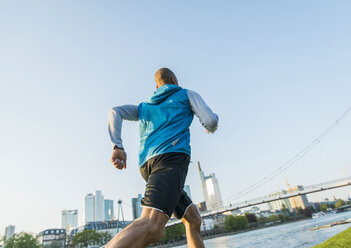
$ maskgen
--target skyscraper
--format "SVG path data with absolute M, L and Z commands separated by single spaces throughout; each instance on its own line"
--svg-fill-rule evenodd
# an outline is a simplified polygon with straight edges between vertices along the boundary
M 15 226 L 13 225 L 9 225 L 11 226 L 7 226 L 5 229 L 5 236 L 6 240 L 8 240 L 14 235 L 15 231 Z
M 184 191 L 185 191 L 191 200 L 192 196 L 191 198 L 190 186 L 189 185 L 185 185 L 184 187 Z
M 115 219 L 114 214 L 114 205 L 113 200 L 111 200 L 105 199 L 104 202 L 104 220 L 108 221 L 113 220 Z
M 89 194 L 84 197 L 83 216 L 84 223 L 92 222 L 97 221 L 103 221 L 104 219 L 104 197 L 102 194 L 102 192 L 97 190 L 93 193 L 95 194 Z
M 62 213 L 62 227 L 64 230 L 65 228 L 67 232 L 73 229 L 78 227 L 78 210 L 63 210 Z
M 200 180 L 203 193 L 206 204 L 207 209 L 210 210 L 214 210 L 219 209 L 223 207 L 223 204 L 219 186 L 217 178 L 216 178 L 214 173 L 212 173 L 208 176 L 205 176 L 203 170 L 202 172 L 201 168 L 199 160 L 197 163 L 199 175 L 200 175 Z
M 137 198 L 132 198 L 132 206 L 133 220 L 134 220 L 140 217 L 141 215 L 142 210 L 141 203 L 142 195 L 140 194 L 139 193 Z
M 89 194 L 84 197 L 83 215 L 83 219 L 84 223 L 92 222 L 95 221 L 95 215 L 94 200 L 94 196 L 93 194 Z
M 94 200 L 95 200 L 94 204 L 95 210 L 95 221 L 103 221 L 104 219 L 104 195 L 103 197 L 102 192 L 97 190 L 96 192 L 95 190 L 94 197 L 95 197 Z

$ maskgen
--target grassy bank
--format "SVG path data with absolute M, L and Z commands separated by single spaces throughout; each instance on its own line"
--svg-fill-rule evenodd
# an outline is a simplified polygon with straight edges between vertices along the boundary
M 342 232 L 329 239 L 323 243 L 313 247 L 314 248 L 344 248 L 351 247 L 351 227 Z

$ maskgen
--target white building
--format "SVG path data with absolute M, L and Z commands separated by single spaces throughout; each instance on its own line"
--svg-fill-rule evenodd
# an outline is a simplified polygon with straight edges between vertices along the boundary
M 297 196 L 283 199 L 270 202 L 269 204 L 271 209 L 274 211 L 281 210 L 285 208 L 289 209 L 289 211 L 293 211 L 297 209 L 297 208 L 301 208 L 304 209 L 309 206 L 309 203 L 307 199 L 306 195 L 299 195 L 301 196 Z M 304 190 L 303 186 L 299 185 L 291 187 L 289 186 L 288 190 L 283 190 L 275 192 L 269 194 L 270 198 L 284 197 L 285 196 L 289 194 L 297 192 L 302 191 Z
M 95 215 L 94 200 L 94 196 L 93 194 L 89 194 L 84 197 L 83 216 L 83 222 L 86 223 L 95 221 Z
M 94 200 L 95 214 L 95 221 L 103 221 L 104 219 L 104 196 L 103 196 L 101 191 L 95 191 L 94 196 L 95 196 Z
M 200 166 L 200 162 L 198 161 L 197 163 L 198 167 L 198 171 L 200 176 L 200 180 L 202 189 L 206 204 L 207 210 L 215 210 L 219 209 L 223 207 L 223 204 L 221 195 L 218 181 L 213 172 L 209 176 L 205 176 L 203 171 L 202 171 Z
M 73 229 L 78 227 L 78 210 L 63 210 L 62 213 L 62 227 L 64 230 L 65 228 L 67 232 Z
M 15 231 L 15 227 L 14 225 L 10 225 L 6 227 L 5 230 L 5 236 L 6 240 L 8 240 L 14 235 Z
M 216 224 L 215 220 L 213 219 L 204 219 L 202 220 L 201 229 L 200 227 L 201 231 L 207 231 L 213 229 L 215 224 Z
M 95 191 L 94 194 L 89 194 L 84 197 L 83 206 L 83 219 L 84 223 L 99 221 L 103 221 L 104 219 L 104 196 L 103 196 L 101 191 Z

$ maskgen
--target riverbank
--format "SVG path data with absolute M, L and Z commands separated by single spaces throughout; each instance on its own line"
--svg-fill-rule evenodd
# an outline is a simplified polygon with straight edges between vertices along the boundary
M 229 236 L 248 232 L 267 228 L 292 223 L 303 221 L 312 218 L 306 217 L 304 218 L 298 218 L 282 222 L 278 222 L 267 225 L 261 225 L 255 226 L 241 230 L 237 231 L 224 231 L 224 229 L 220 229 L 216 231 L 216 229 L 212 229 L 211 231 L 206 232 L 202 232 L 203 240 L 207 240 L 225 236 Z M 178 246 L 187 244 L 186 243 L 186 239 L 184 237 L 184 239 L 167 243 L 168 244 L 160 244 L 149 247 L 160 248 L 165 248 Z
M 351 228 L 349 228 L 344 231 L 340 233 L 329 239 L 321 244 L 315 246 L 312 248 L 327 248 L 346 247 L 351 247 Z

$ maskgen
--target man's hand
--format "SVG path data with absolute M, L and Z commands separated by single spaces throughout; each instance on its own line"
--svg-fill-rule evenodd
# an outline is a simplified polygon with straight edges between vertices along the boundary
M 121 169 L 126 168 L 126 164 L 127 156 L 126 152 L 122 149 L 116 148 L 112 153 L 111 159 L 111 163 L 115 166 L 114 167 L 120 170 L 123 170 Z

